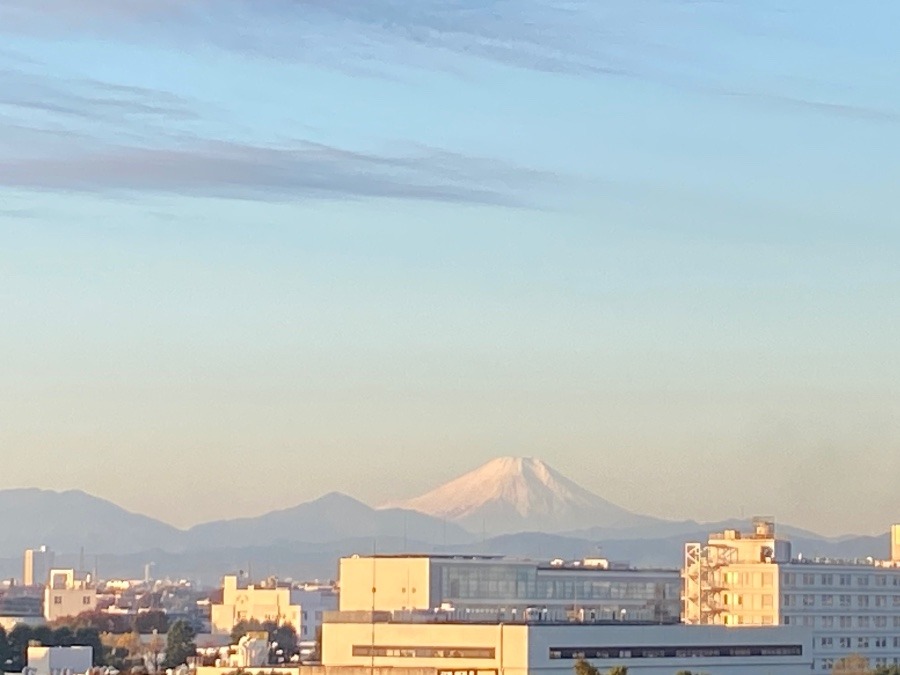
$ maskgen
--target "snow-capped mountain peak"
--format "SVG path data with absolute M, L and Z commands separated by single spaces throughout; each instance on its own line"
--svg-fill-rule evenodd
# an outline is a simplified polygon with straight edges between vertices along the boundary
M 456 522 L 475 530 L 484 530 L 493 533 L 524 531 L 564 531 L 596 526 L 610 527 L 635 525 L 648 519 L 621 508 L 586 490 L 539 459 L 528 457 L 499 457 L 433 490 L 413 499 L 389 505 L 410 509 Z

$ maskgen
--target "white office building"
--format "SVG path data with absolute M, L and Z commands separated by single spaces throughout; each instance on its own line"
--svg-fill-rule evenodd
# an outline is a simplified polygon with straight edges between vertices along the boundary
M 687 624 L 734 626 L 768 626 L 777 625 L 801 627 L 812 631 L 813 673 L 827 673 L 839 659 L 856 653 L 868 659 L 870 667 L 900 664 L 900 525 L 891 530 L 891 558 L 884 560 L 872 558 L 852 561 L 793 557 L 790 542 L 775 537 L 774 521 L 757 518 L 753 532 L 745 533 L 731 530 L 710 535 L 708 542 L 688 544 L 685 549 L 683 616 Z

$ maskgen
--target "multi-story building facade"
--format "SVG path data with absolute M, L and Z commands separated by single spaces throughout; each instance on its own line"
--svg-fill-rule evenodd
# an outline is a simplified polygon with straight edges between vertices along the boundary
M 706 544 L 692 543 L 685 547 L 683 617 L 687 624 L 742 626 L 789 625 L 804 627 L 813 632 L 813 673 L 828 673 L 836 661 L 851 654 L 859 654 L 868 659 L 871 666 L 900 664 L 900 526 L 891 527 L 891 560 L 870 559 L 849 561 L 792 557 L 790 542 L 776 538 L 773 520 L 757 519 L 753 533 L 743 533 L 733 530 L 711 535 Z
M 36 549 L 25 549 L 23 557 L 23 586 L 40 586 L 46 584 L 48 580 L 48 574 L 54 563 L 54 553 L 46 546 L 42 546 Z
M 234 575 L 224 576 L 221 601 L 212 603 L 210 609 L 210 621 L 212 634 L 229 634 L 235 626 L 243 622 L 255 621 L 260 623 L 291 624 L 301 641 L 314 640 L 324 612 L 336 609 L 337 599 L 333 589 L 329 587 L 313 588 L 301 588 L 272 578 L 259 584 L 250 584 Z
M 322 664 L 329 673 L 364 671 L 376 673 L 458 675 L 523 675 L 538 672 L 548 675 L 566 675 L 583 658 L 604 672 L 621 665 L 636 675 L 665 675 L 684 670 L 730 675 L 769 673 L 789 675 L 809 674 L 812 648 L 810 631 L 800 626 L 773 626 L 744 631 L 722 626 L 686 626 L 677 622 L 679 585 L 678 571 L 618 569 L 599 559 L 566 564 L 559 560 L 547 565 L 492 557 L 434 556 L 345 557 L 340 564 L 340 611 L 327 614 L 323 627 Z
M 442 610 L 458 619 L 486 620 L 510 622 L 536 620 L 597 622 L 614 620 L 635 622 L 676 623 L 680 621 L 681 584 L 678 570 L 637 569 L 597 559 L 566 563 L 560 560 L 545 564 L 487 556 L 397 555 L 342 558 L 340 562 L 340 611 L 425 611 Z

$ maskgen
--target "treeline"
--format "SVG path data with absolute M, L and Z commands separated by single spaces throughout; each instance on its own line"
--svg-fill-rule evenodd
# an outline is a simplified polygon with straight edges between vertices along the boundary
M 72 627 L 65 625 L 54 627 L 49 625 L 31 626 L 19 623 L 8 633 L 0 626 L 0 669 L 9 672 L 20 672 L 27 666 L 27 648 L 32 641 L 48 647 L 63 646 L 87 646 L 93 649 L 93 665 L 103 665 L 104 652 L 99 629 L 90 626 Z
M 59 619 L 51 625 L 56 626 L 67 626 L 74 629 L 81 628 L 95 628 L 101 633 L 123 634 L 128 633 L 136 633 L 145 635 L 154 633 L 165 634 L 169 627 L 169 618 L 165 611 L 159 610 L 153 610 L 131 614 L 111 614 L 97 610 L 81 613 L 76 616 Z

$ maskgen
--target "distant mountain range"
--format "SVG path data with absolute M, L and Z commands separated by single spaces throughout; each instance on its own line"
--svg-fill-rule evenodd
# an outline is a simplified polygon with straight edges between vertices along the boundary
M 58 553 L 58 564 L 77 565 L 82 548 L 88 568 L 96 563 L 102 576 L 140 576 L 147 562 L 155 562 L 155 575 L 199 579 L 212 586 L 222 574 L 250 567 L 255 576 L 277 575 L 298 578 L 334 578 L 338 556 L 351 554 L 411 552 L 508 555 L 542 560 L 600 555 L 642 566 L 679 567 L 685 541 L 704 541 L 709 531 L 746 528 L 747 522 L 732 520 L 709 523 L 660 520 L 628 511 L 579 486 L 536 458 L 498 458 L 419 497 L 374 508 L 339 492 L 257 517 L 216 521 L 181 530 L 147 516 L 131 513 L 108 501 L 74 490 L 61 492 L 33 489 L 0 490 L 0 577 L 20 576 L 22 550 L 44 544 Z M 780 524 L 777 531 L 792 540 L 794 552 L 809 557 L 856 558 L 887 555 L 888 537 L 826 537 Z

